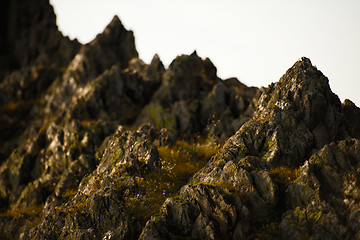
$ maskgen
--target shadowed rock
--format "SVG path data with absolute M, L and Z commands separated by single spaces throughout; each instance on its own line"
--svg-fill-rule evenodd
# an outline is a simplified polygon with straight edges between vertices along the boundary
M 253 97 L 255 99 L 259 97 L 259 92 L 257 88 L 250 88 L 240 83 L 236 78 L 228 81 L 223 81 L 217 77 L 215 67 L 209 59 L 202 60 L 195 52 L 189 56 L 183 55 L 176 58 L 170 65 L 163 76 L 161 84 L 155 93 L 147 106 L 143 109 L 136 122 L 138 124 L 149 122 L 153 124 L 156 128 L 167 128 L 177 132 L 180 135 L 186 138 L 191 138 L 195 133 L 199 133 L 204 136 L 211 135 L 224 139 L 230 136 L 245 122 L 250 118 L 254 109 Z
M 62 72 L 67 66 L 78 50 L 80 45 L 76 39 L 72 41 L 68 38 L 63 36 L 61 32 L 57 28 L 55 15 L 52 7 L 47 0 L 28 1 L 18 0 L 6 0 L 1 2 L 1 19 L 0 54 L 0 146 L 0 163 L 10 155 L 12 149 L 25 140 L 21 136 L 27 127 L 29 122 L 34 119 L 41 119 L 39 112 L 33 115 L 31 112 L 35 104 L 41 100 L 44 93 L 56 78 L 60 77 Z

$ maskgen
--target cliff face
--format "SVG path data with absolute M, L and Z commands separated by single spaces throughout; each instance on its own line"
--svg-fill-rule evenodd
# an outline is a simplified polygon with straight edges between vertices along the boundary
M 261 89 L 247 87 L 236 79 L 223 80 L 217 77 L 216 68 L 209 59 L 202 59 L 196 54 L 178 56 L 166 70 L 157 54 L 147 65 L 138 57 L 132 32 L 125 29 L 118 17 L 114 18 L 104 31 L 88 44 L 82 45 L 65 37 L 58 31 L 53 10 L 47 0 L 25 1 L 16 0 L 2 2 L 1 56 L 2 66 L 0 73 L 0 239 L 283 239 L 360 239 L 359 219 L 360 111 L 349 99 L 342 104 L 330 88 L 326 77 L 304 57 L 295 63 L 278 82 Z

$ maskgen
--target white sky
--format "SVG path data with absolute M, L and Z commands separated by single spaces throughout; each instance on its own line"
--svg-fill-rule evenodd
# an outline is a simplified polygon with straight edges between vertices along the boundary
M 222 78 L 236 77 L 248 86 L 266 86 L 272 82 L 276 82 L 296 60 L 303 56 L 308 57 L 328 78 L 332 89 L 343 101 L 346 97 L 360 106 L 360 0 L 216 0 L 80 0 L 49 0 L 55 9 L 59 29 L 71 38 L 76 38 L 83 43 L 91 41 L 97 34 L 102 32 L 114 15 L 118 15 L 127 29 L 134 31 L 137 49 L 141 59 L 149 63 L 156 52 L 166 66 L 179 54 L 191 54 L 195 49 L 201 58 L 209 57 L 218 70 L 218 76 Z

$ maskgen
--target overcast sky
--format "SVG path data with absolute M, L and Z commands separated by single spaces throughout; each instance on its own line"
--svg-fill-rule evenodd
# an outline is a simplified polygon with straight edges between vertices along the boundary
M 360 0 L 217 0 L 115 0 L 49 0 L 55 9 L 59 29 L 71 38 L 76 38 L 83 43 L 91 41 L 97 34 L 102 32 L 114 15 L 118 15 L 125 27 L 134 32 L 137 49 L 141 58 L 148 64 L 156 52 L 166 66 L 179 54 L 191 54 L 195 49 L 201 58 L 209 57 L 218 70 L 218 76 L 222 78 L 236 77 L 248 86 L 265 86 L 278 80 L 293 63 L 303 56 L 307 57 L 328 77 L 332 90 L 343 100 L 347 98 L 360 105 Z

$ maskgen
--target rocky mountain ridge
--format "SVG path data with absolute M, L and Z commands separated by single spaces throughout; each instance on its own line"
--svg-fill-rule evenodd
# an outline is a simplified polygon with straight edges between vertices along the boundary
M 196 54 L 178 56 L 166 69 L 156 54 L 149 65 L 138 58 L 133 33 L 125 29 L 116 15 L 102 33 L 86 45 L 70 40 L 57 30 L 55 12 L 47 0 L 26 1 L 16 0 L 2 2 L 5 19 L 1 34 L 1 52 L 0 109 L 0 239 L 289 239 L 360 239 L 359 175 L 360 157 L 360 109 L 348 99 L 343 104 L 329 87 L 328 79 L 305 57 L 298 60 L 278 81 L 265 88 L 247 87 L 236 79 L 221 80 L 216 74 L 216 68 L 209 59 L 202 59 Z

